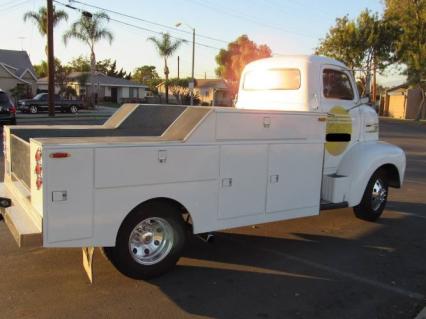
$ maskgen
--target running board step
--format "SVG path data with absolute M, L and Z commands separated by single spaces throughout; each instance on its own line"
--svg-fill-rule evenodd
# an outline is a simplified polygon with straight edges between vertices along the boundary
M 335 203 L 329 202 L 321 202 L 320 206 L 320 210 L 329 210 L 336 209 L 347 208 L 348 206 L 348 202 Z
M 43 242 L 42 233 L 36 226 L 29 216 L 16 206 L 12 206 L 3 210 L 3 215 L 5 223 L 9 229 L 17 243 L 19 247 L 41 247 Z

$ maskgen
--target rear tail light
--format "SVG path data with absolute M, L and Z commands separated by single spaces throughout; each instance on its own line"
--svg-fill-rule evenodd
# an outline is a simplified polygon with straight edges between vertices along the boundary
M 36 184 L 37 190 L 40 190 L 42 186 L 43 181 L 42 180 L 42 153 L 40 149 L 38 149 L 35 154 L 35 158 L 36 164 L 34 173 L 36 174 Z
M 17 106 L 13 105 L 9 108 L 10 113 L 12 114 L 16 114 L 16 107 Z

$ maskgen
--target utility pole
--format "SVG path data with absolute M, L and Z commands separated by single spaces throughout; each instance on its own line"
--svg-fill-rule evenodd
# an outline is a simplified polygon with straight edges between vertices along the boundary
M 189 87 L 190 89 L 190 104 L 192 107 L 194 100 L 194 94 L 195 80 L 194 75 L 195 55 L 195 28 L 194 28 L 187 24 L 186 23 L 178 22 L 177 24 L 176 22 L 176 27 L 180 27 L 183 23 L 185 25 L 192 30 L 192 74 L 191 73 L 192 82 Z
M 180 58 L 178 55 L 177 60 L 177 77 L 179 80 L 180 76 Z
M 54 103 L 55 86 L 54 81 L 55 81 L 54 76 L 55 72 L 54 67 L 54 53 L 53 30 L 53 5 L 52 0 L 47 0 L 47 27 L 48 49 L 48 110 L 51 117 L 55 116 Z
M 193 39 L 192 56 L 192 82 L 191 97 L 190 104 L 192 107 L 194 100 L 194 91 L 195 83 L 194 72 L 195 54 L 195 28 L 193 28 Z

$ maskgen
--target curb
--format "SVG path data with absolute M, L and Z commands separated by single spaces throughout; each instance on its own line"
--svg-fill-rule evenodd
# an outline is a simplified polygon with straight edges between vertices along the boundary
M 413 319 L 426 319 L 426 307 L 424 307 L 423 310 L 419 311 L 421 312 Z

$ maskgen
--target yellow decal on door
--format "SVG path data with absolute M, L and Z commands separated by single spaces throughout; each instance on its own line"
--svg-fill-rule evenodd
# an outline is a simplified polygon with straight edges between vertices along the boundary
M 346 109 L 340 106 L 334 106 L 329 112 L 327 119 L 326 130 L 326 134 L 352 134 L 352 120 Z M 333 141 L 331 142 L 326 142 L 325 147 L 328 153 L 334 156 L 337 156 L 343 153 L 349 144 L 349 141 Z

